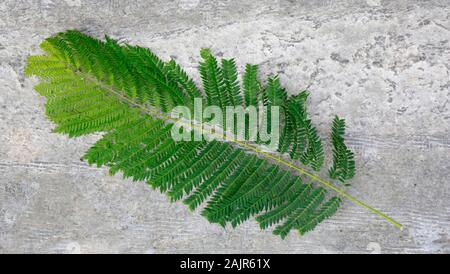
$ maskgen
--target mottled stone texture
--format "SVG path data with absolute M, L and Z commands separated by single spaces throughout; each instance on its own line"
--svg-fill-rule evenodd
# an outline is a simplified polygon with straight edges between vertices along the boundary
M 33 1 L 2 0 L 0 7 L 0 253 L 134 252 L 155 253 L 189 252 L 300 253 L 365 253 L 369 252 L 404 253 L 450 252 L 450 1 L 325 1 L 233 1 L 176 0 L 142 1 L 47 0 Z M 162 194 L 153 191 L 142 183 L 133 183 L 118 176 L 110 177 L 105 169 L 90 167 L 78 159 L 99 135 L 72 139 L 50 132 L 54 126 L 44 116 L 44 101 L 32 89 L 37 80 L 24 78 L 23 70 L 27 56 L 40 52 L 38 46 L 43 39 L 57 32 L 75 28 L 101 38 L 105 34 L 120 40 L 149 47 L 166 60 L 172 56 L 198 81 L 197 65 L 200 47 L 210 47 L 218 56 L 235 57 L 241 69 L 247 62 L 260 64 L 262 75 L 278 73 L 291 94 L 307 87 L 311 92 L 309 105 L 313 120 L 323 138 L 327 138 L 333 114 L 337 114 L 348 119 L 348 143 L 356 152 L 357 172 L 349 192 L 394 217 L 406 226 L 403 232 L 358 206 L 347 201 L 335 216 L 304 237 L 292 232 L 284 241 L 266 231 L 261 232 L 254 221 L 247 222 L 237 229 L 223 229 L 204 220 L 197 212 L 191 213 L 180 203 L 170 204 Z

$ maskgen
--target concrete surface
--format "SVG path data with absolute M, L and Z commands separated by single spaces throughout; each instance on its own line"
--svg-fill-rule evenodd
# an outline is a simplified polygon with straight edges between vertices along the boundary
M 199 252 L 290 253 L 408 253 L 450 253 L 450 1 L 305 1 L 204 1 L 200 0 L 146 1 L 43 0 L 39 1 L 2 0 L 0 7 L 0 253 L 141 252 L 148 253 Z M 23 77 L 23 69 L 27 55 L 39 53 L 38 45 L 45 38 L 57 32 L 76 27 L 98 37 L 106 34 L 121 40 L 149 47 L 164 58 L 174 57 L 198 81 L 197 65 L 200 47 L 210 47 L 219 55 L 236 58 L 241 68 L 247 62 L 261 64 L 261 74 L 279 73 L 283 82 L 292 94 L 305 87 L 311 91 L 310 110 L 321 135 L 326 139 L 333 115 L 338 114 L 348 119 L 348 143 L 356 151 L 357 175 L 349 192 L 397 219 L 406 226 L 403 232 L 356 205 L 347 201 L 335 216 L 304 237 L 292 232 L 284 242 L 267 231 L 261 232 L 253 220 L 234 230 L 221 228 L 208 223 L 197 213 L 191 213 L 180 203 L 170 204 L 164 196 L 140 184 L 107 175 L 106 170 L 90 167 L 78 160 L 83 153 L 100 136 L 91 136 L 74 139 L 51 133 L 53 126 L 44 116 L 44 101 L 31 88 L 37 81 Z

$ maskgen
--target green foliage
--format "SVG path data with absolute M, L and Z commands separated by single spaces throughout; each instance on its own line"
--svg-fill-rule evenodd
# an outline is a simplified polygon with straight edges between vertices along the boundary
M 333 121 L 331 137 L 332 141 L 333 149 L 333 164 L 329 171 L 329 176 L 333 179 L 337 179 L 343 183 L 347 180 L 352 178 L 355 174 L 355 163 L 354 159 L 353 152 L 348 149 L 344 142 L 345 126 L 345 119 L 340 119 L 337 115 Z
M 258 94 L 260 90 L 260 84 L 257 78 L 257 76 L 258 66 L 256 65 L 247 64 L 245 70 L 245 72 L 243 76 L 243 89 L 245 102 L 245 106 L 257 106 L 258 100 Z
M 278 77 L 270 77 L 268 80 L 267 86 L 264 92 L 265 105 L 270 106 L 283 106 L 285 103 L 287 99 L 287 95 L 286 91 L 281 85 L 280 81 Z
M 236 66 L 234 59 L 222 59 L 222 65 L 223 75 L 226 93 L 229 100 L 231 106 L 237 106 L 242 105 L 243 101 L 240 92 L 240 88 L 238 78 L 238 74 Z
M 105 41 L 98 40 L 76 31 L 65 31 L 45 40 L 41 45 L 46 55 L 30 56 L 25 74 L 38 76 L 42 81 L 34 88 L 39 94 L 46 97 L 46 114 L 56 125 L 55 132 L 64 133 L 72 137 L 101 131 L 104 135 L 82 156 L 88 163 L 108 167 L 111 174 L 119 172 L 135 181 L 145 181 L 152 187 L 166 193 L 171 201 L 181 200 L 192 210 L 205 203 L 202 213 L 210 222 L 224 225 L 230 224 L 234 227 L 254 216 L 262 229 L 276 225 L 274 233 L 284 238 L 293 228 L 303 234 L 334 213 L 340 204 L 339 197 L 327 198 L 325 189 L 303 182 L 299 176 L 282 169 L 276 165 L 229 143 L 214 141 L 193 141 L 175 142 L 170 135 L 172 125 L 148 111 L 149 107 L 165 113 L 177 105 L 193 106 L 193 98 L 202 97 L 202 92 L 174 60 L 165 63 L 149 50 L 138 46 L 122 45 L 107 37 Z M 243 77 L 241 93 L 236 64 L 233 59 L 224 59 L 219 63 L 209 50 L 203 49 L 201 53 L 202 60 L 200 67 L 205 103 L 223 108 L 229 105 L 256 106 L 260 104 L 267 106 L 280 106 L 282 111 L 282 139 L 278 150 L 282 153 L 288 152 L 292 159 L 298 159 L 318 171 L 325 160 L 321 141 L 306 112 L 307 91 L 289 98 L 277 77 L 270 77 L 264 87 L 257 78 L 257 66 L 248 64 Z M 353 156 L 343 142 L 344 122 L 336 117 L 332 133 L 334 162 L 329 175 L 342 181 L 351 178 L 354 174 Z
M 217 60 L 211 53 L 209 49 L 201 49 L 201 56 L 204 61 L 200 63 L 200 74 L 202 79 L 204 90 L 206 95 L 207 101 L 209 105 L 216 105 L 223 109 L 227 106 L 231 104 L 230 94 L 227 93 L 222 69 L 218 64 Z

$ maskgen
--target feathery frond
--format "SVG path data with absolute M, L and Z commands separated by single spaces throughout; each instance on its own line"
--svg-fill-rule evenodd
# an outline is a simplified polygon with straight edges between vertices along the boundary
M 243 77 L 243 89 L 245 102 L 245 106 L 257 106 L 258 100 L 257 100 L 260 89 L 260 84 L 257 78 L 257 76 L 258 66 L 256 65 L 247 64 L 245 70 Z
M 243 102 L 242 97 L 240 92 L 240 88 L 238 78 L 238 74 L 236 66 L 234 59 L 222 59 L 222 68 L 225 87 L 226 94 L 228 98 L 228 102 L 230 103 L 230 106 L 241 106 Z
M 200 63 L 200 72 L 206 97 L 209 105 L 218 105 L 221 109 L 225 109 L 226 106 L 231 105 L 231 101 L 227 93 L 222 69 L 220 68 L 216 59 L 212 54 L 209 49 L 201 49 L 201 56 L 204 61 Z
M 348 149 L 344 142 L 345 128 L 345 120 L 335 116 L 333 121 L 331 137 L 332 141 L 333 149 L 333 164 L 329 171 L 329 176 L 333 179 L 337 179 L 345 184 L 345 181 L 352 178 L 355 174 L 355 163 L 354 159 L 353 152 Z
M 46 97 L 46 114 L 56 125 L 55 131 L 74 137 L 101 131 L 104 135 L 85 154 L 82 159 L 98 166 L 107 166 L 111 175 L 119 172 L 135 181 L 144 181 L 154 188 L 166 193 L 171 201 L 182 200 L 192 211 L 206 202 L 202 213 L 210 222 L 222 225 L 230 224 L 235 227 L 255 215 L 262 229 L 277 224 L 274 233 L 284 238 L 294 228 L 303 234 L 334 213 L 340 204 L 340 199 L 336 196 L 323 203 L 326 190 L 309 183 L 303 183 L 300 177 L 256 155 L 252 155 L 240 147 L 227 142 L 213 141 L 175 141 L 170 137 L 173 122 L 164 120 L 158 113 L 166 113 L 179 104 L 192 107 L 195 98 L 202 97 L 208 105 L 217 105 L 223 109 L 227 106 L 257 106 L 261 98 L 265 106 L 279 106 L 282 110 L 282 140 L 278 152 L 288 152 L 293 159 L 297 159 L 319 171 L 324 159 L 321 141 L 306 112 L 306 91 L 289 98 L 277 77 L 270 77 L 264 88 L 257 79 L 257 66 L 247 64 L 243 78 L 241 94 L 235 60 L 223 59 L 220 66 L 210 50 L 202 49 L 200 70 L 205 98 L 195 84 L 173 59 L 166 63 L 149 50 L 138 46 L 122 45 L 107 37 L 104 42 L 76 31 L 65 31 L 45 40 L 41 45 L 46 55 L 30 56 L 25 74 L 38 76 L 42 81 L 35 88 L 39 94 Z M 336 118 L 333 127 L 334 163 L 329 175 L 342 181 L 351 178 L 354 174 L 353 154 L 348 150 L 343 141 L 343 120 Z

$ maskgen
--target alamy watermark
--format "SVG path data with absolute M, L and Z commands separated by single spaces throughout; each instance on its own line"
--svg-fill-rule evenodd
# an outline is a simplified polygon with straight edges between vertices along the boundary
M 186 106 L 176 106 L 171 112 L 171 119 L 177 120 L 171 131 L 172 138 L 176 141 L 210 141 L 214 140 L 227 141 L 237 141 L 242 142 L 246 141 L 262 143 L 269 150 L 275 151 L 278 147 L 280 136 L 280 111 L 278 106 L 249 106 L 244 108 L 243 106 L 227 106 L 223 108 L 216 106 L 203 106 L 203 100 L 200 98 L 194 98 L 193 110 Z

